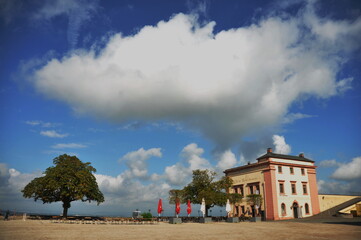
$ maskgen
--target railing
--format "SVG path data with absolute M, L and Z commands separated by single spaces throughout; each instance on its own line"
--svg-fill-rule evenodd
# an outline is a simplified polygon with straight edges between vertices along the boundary
M 43 215 L 28 215 L 26 219 L 33 220 L 50 220 L 50 222 L 55 223 L 81 224 L 104 224 L 119 225 L 123 224 L 128 225 L 153 225 L 161 223 L 168 223 L 171 217 L 167 216 L 150 218 L 142 218 L 120 217 L 110 217 L 88 216 L 68 216 L 66 219 L 61 216 Z M 199 223 L 202 217 L 178 217 L 181 218 L 183 223 Z M 215 216 L 211 217 L 212 222 L 226 222 L 227 217 L 221 216 Z M 238 218 L 240 222 L 249 221 L 251 218 L 243 216 Z

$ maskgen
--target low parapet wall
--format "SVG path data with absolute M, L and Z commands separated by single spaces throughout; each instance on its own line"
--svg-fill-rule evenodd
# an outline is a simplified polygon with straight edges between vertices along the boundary
M 329 209 L 341 204 L 345 202 L 355 198 L 360 197 L 360 196 L 345 195 L 341 195 L 323 194 L 319 194 L 318 197 L 319 197 L 320 211 L 322 212 Z

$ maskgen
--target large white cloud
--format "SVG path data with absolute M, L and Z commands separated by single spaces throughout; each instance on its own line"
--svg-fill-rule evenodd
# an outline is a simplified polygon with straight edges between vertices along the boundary
M 361 189 L 361 185 L 360 187 L 359 181 L 346 181 L 348 182 L 340 181 L 332 181 L 326 180 L 328 181 L 323 180 L 319 180 L 317 183 L 318 185 L 318 189 L 319 193 L 324 194 L 345 194 L 360 195 Z
M 352 161 L 345 164 L 343 164 L 337 168 L 331 177 L 335 179 L 344 180 L 350 180 L 361 179 L 361 157 L 355 157 L 357 158 L 353 158 Z
M 164 172 L 165 178 L 169 183 L 174 185 L 181 186 L 190 182 L 193 170 L 202 169 L 213 169 L 213 168 L 208 160 L 202 157 L 203 152 L 204 154 L 204 149 L 199 147 L 196 143 L 191 143 L 183 148 L 180 154 L 182 161 L 170 166 L 166 167 Z
M 273 135 L 272 140 L 273 138 L 273 143 L 275 147 L 275 152 L 281 154 L 289 154 L 291 151 L 291 146 L 287 144 L 284 137 L 282 136 L 277 135 Z
M 338 167 L 331 176 L 332 181 L 319 180 L 318 182 L 319 192 L 323 193 L 346 194 L 360 194 L 361 188 L 360 182 L 361 176 L 361 156 L 354 158 L 350 161 L 346 163 L 341 163 L 334 160 L 326 160 L 319 163 L 321 167 Z
M 153 148 L 146 150 L 143 148 L 141 148 L 136 151 L 133 151 L 128 153 L 122 157 L 119 161 L 125 161 L 133 176 L 136 177 L 147 177 L 148 172 L 146 160 L 147 160 L 152 157 L 162 157 L 161 149 L 159 148 Z
M 218 163 L 217 166 L 219 168 L 222 170 L 224 170 L 235 166 L 237 162 L 237 160 L 235 154 L 229 149 L 220 154 L 220 158 Z
M 284 18 L 268 17 L 255 24 L 238 28 L 214 32 L 215 21 L 201 26 L 194 15 L 176 14 L 168 21 L 161 21 L 155 26 L 145 26 L 134 36 L 123 36 L 119 34 L 113 35 L 103 49 L 73 51 L 61 59 L 53 59 L 33 74 L 34 84 L 38 91 L 48 96 L 68 103 L 78 113 L 90 113 L 96 116 L 119 122 L 135 119 L 147 121 L 169 120 L 182 123 L 201 132 L 224 149 L 240 139 L 241 135 L 279 123 L 288 112 L 289 105 L 303 96 L 314 96 L 320 98 L 328 98 L 349 87 L 352 78 L 338 80 L 336 76 L 345 57 L 334 57 L 336 53 L 359 48 L 360 42 L 355 41 L 346 47 L 341 43 L 360 34 L 361 18 L 353 22 L 338 21 L 319 19 L 310 7 L 295 17 Z
M 23 173 L 13 168 L 9 169 L 7 165 L 3 163 L 0 163 L 0 199 L 1 205 L 11 204 L 12 202 L 16 202 L 22 199 L 22 195 L 21 190 L 32 180 L 36 177 L 42 176 L 42 173 L 39 171 L 31 173 Z

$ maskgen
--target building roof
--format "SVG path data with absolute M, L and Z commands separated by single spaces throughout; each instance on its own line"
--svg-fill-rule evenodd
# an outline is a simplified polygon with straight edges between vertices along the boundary
M 259 162 L 250 164 L 232 168 L 228 169 L 225 170 L 224 173 L 228 173 L 237 171 L 262 165 L 266 162 L 260 162 L 259 160 L 265 159 L 272 158 L 286 159 L 299 161 L 308 162 L 314 163 L 314 161 L 310 159 L 306 158 L 305 158 L 303 154 L 301 154 L 298 156 L 288 155 L 273 153 L 271 148 L 269 148 L 268 150 L 267 148 L 267 153 L 257 158 L 258 161 Z
M 253 168 L 257 166 L 261 166 L 267 164 L 266 162 L 260 162 L 262 163 L 256 162 L 258 163 L 250 163 L 246 165 L 236 167 L 224 170 L 224 173 L 228 174 L 226 173 L 237 171 L 246 169 L 251 168 Z
M 298 156 L 287 155 L 274 153 L 272 152 L 268 152 L 262 156 L 256 159 L 259 160 L 267 158 L 275 158 L 286 159 L 302 161 L 315 163 L 314 162 L 314 161 L 310 159 L 304 157 L 303 154 L 301 154 Z

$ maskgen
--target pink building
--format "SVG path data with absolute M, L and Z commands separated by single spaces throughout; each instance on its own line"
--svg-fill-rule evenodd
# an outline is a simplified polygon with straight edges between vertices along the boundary
M 266 220 L 276 220 L 306 217 L 318 214 L 320 210 L 316 177 L 316 167 L 313 160 L 305 158 L 303 154 L 296 156 L 286 155 L 273 153 L 270 147 L 266 154 L 258 158 L 259 162 L 225 170 L 224 173 L 233 180 L 233 187 L 228 191 L 244 195 L 244 201 L 232 205 L 231 215 L 235 216 L 248 215 L 253 215 L 258 210 Z M 258 194 L 262 195 L 263 199 L 259 206 L 254 206 L 248 205 L 245 199 L 248 194 Z

